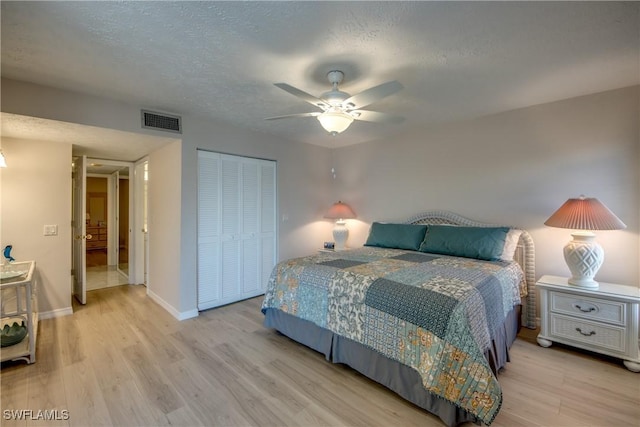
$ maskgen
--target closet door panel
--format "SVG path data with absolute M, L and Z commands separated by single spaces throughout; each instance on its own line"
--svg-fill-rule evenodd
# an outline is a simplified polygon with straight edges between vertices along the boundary
M 198 244 L 197 275 L 198 309 L 202 310 L 212 307 L 221 296 L 220 287 L 220 219 L 220 160 L 219 155 L 212 153 L 198 152 L 198 178 L 197 182 L 198 200 Z
M 220 283 L 219 274 L 220 276 L 219 261 L 219 240 L 206 243 L 200 243 L 198 247 L 198 308 L 201 310 L 211 307 L 212 302 L 221 298 L 219 283 Z
M 240 194 L 239 190 L 240 186 L 240 161 L 228 158 L 231 156 L 226 156 L 222 158 L 222 191 L 221 195 L 222 201 L 222 208 L 221 229 L 222 235 L 229 236 L 238 235 L 240 226 L 239 220 L 240 210 Z
M 276 229 L 276 208 L 275 204 L 276 200 L 276 185 L 275 162 L 266 162 L 261 165 L 260 172 L 260 181 L 261 185 L 260 192 L 260 233 L 275 233 Z
M 259 176 L 258 174 L 259 166 L 256 162 L 242 163 L 242 235 L 252 235 L 255 239 L 255 235 L 258 231 L 258 220 L 260 217 L 260 212 L 258 211 L 260 190 L 259 183 Z
M 219 156 L 213 156 L 209 153 L 205 152 L 198 156 L 198 238 L 204 238 L 211 237 L 220 235 L 219 224 L 220 199 L 219 194 L 220 176 L 220 161 Z
M 198 309 L 202 310 L 263 294 L 276 259 L 276 162 L 200 151 L 198 151 Z
M 242 292 L 248 296 L 260 290 L 259 279 L 258 246 L 255 238 L 250 238 L 248 239 L 243 239 L 242 244 L 243 248 L 242 249 Z
M 227 240 L 222 242 L 222 249 L 221 266 L 222 274 L 221 299 L 220 304 L 224 304 L 230 302 L 240 299 L 240 282 L 239 271 L 241 259 L 239 258 L 240 240 Z
M 260 289 L 264 292 L 266 289 L 267 284 L 274 266 L 276 257 L 275 248 L 275 238 L 272 236 L 265 236 L 260 239 L 261 256 L 260 275 Z

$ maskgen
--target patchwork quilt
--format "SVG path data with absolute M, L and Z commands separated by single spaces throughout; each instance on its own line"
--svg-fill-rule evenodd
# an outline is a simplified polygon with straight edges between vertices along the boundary
M 507 315 L 521 300 L 524 276 L 516 262 L 486 261 L 429 254 L 405 250 L 364 247 L 341 252 L 324 252 L 317 255 L 283 261 L 275 267 L 269 280 L 262 309 L 274 308 L 306 320 L 370 348 L 417 371 L 426 390 L 473 414 L 489 426 L 503 403 L 501 389 L 484 355 L 491 345 L 494 334 L 503 324 Z

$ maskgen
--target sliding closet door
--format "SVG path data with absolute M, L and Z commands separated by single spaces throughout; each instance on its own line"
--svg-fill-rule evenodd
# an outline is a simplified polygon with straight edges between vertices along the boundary
M 275 264 L 276 255 L 275 222 L 275 185 L 276 173 L 275 162 L 199 151 L 198 158 L 198 308 L 202 310 L 263 294 L 271 270 Z

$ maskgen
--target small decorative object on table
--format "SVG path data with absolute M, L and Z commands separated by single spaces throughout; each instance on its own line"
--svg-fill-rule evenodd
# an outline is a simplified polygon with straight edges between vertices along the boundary
M 26 337 L 27 333 L 27 328 L 25 327 L 24 321 L 20 324 L 14 321 L 11 326 L 7 323 L 0 331 L 0 339 L 1 347 L 6 347 L 14 345 L 19 343 Z
M 12 245 L 8 245 L 6 246 L 5 247 L 3 253 L 4 258 L 8 261 L 6 262 L 12 262 L 16 260 L 11 255 Z

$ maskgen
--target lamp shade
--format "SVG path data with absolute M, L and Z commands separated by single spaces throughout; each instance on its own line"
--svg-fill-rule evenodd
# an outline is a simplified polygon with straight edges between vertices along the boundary
M 1 149 L 0 152 L 0 168 L 6 168 L 7 166 L 7 164 L 3 153 Z
M 347 204 L 340 201 L 338 201 L 331 206 L 324 216 L 325 218 L 332 219 L 349 219 L 356 218 L 356 215 L 352 208 Z
M 578 198 L 573 198 L 569 199 L 555 212 L 547 220 L 544 224 L 552 227 L 583 230 L 614 230 L 627 228 L 626 226 L 618 217 L 596 198 L 588 198 L 581 196 Z
M 317 116 L 317 118 L 321 124 L 324 129 L 329 132 L 333 135 L 340 133 L 347 129 L 354 120 L 351 116 L 343 112 L 339 111 L 333 111 L 329 110 Z
M 563 249 L 564 257 L 572 275 L 567 281 L 571 285 L 588 288 L 598 288 L 598 282 L 593 279 L 603 263 L 604 259 L 604 250 L 595 240 L 595 235 L 591 230 L 613 230 L 627 228 L 624 223 L 604 205 L 595 198 L 581 197 L 567 200 L 545 223 L 546 226 L 579 230 L 571 234 L 573 238 Z

